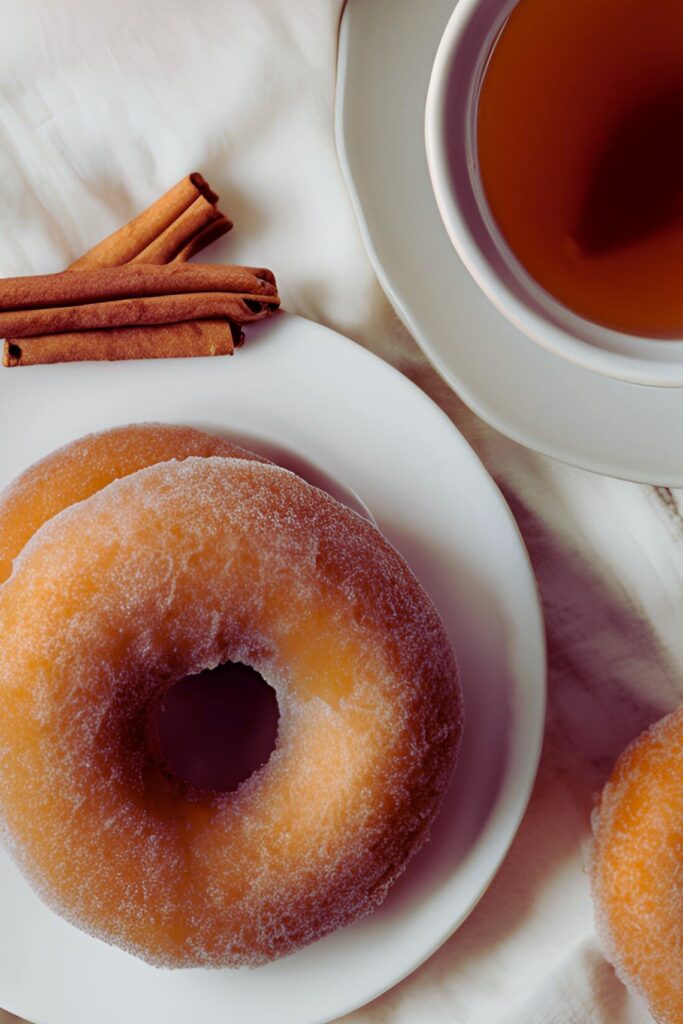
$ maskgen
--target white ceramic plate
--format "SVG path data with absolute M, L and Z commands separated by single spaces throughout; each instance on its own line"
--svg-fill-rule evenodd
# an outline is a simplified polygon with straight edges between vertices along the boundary
M 418 573 L 446 623 L 462 668 L 467 725 L 462 758 L 430 843 L 411 864 L 380 912 L 286 959 L 258 970 L 158 970 L 79 932 L 41 905 L 5 854 L 0 857 L 0 1005 L 41 1024 L 233 1024 L 312 1024 L 327 1021 L 370 1001 L 419 965 L 462 921 L 488 886 L 517 828 L 535 775 L 544 719 L 545 667 L 542 623 L 536 591 L 526 552 L 506 504 L 474 454 L 440 409 L 403 376 L 355 344 L 308 321 L 284 315 L 251 331 L 246 347 L 232 359 L 65 365 L 0 371 L 0 486 L 49 450 L 87 432 L 126 422 L 153 420 L 191 424 L 293 453 L 286 461 L 299 468 L 313 464 L 363 500 L 381 528 Z
M 435 367 L 478 415 L 514 440 L 557 459 L 601 473 L 660 485 L 683 486 L 683 389 L 641 386 L 611 379 L 582 368 L 541 347 L 508 322 L 479 289 L 453 249 L 441 221 L 431 187 L 424 146 L 424 111 L 430 75 L 438 45 L 455 3 L 451 0 L 349 0 L 342 23 L 337 108 L 337 141 L 340 158 L 370 258 L 390 301 Z

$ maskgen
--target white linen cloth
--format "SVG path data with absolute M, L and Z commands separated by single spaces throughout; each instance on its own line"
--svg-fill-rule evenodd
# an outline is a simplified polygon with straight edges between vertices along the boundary
M 534 455 L 501 437 L 470 414 L 431 369 L 388 306 L 366 258 L 337 164 L 333 128 L 339 0 L 60 0 L 3 0 L 0 53 L 0 275 L 56 271 L 151 201 L 189 170 L 201 169 L 221 194 L 222 208 L 235 219 L 236 230 L 212 249 L 211 259 L 269 265 L 277 270 L 285 308 L 331 326 L 367 346 L 403 370 L 441 405 L 471 442 L 503 489 L 523 531 L 540 584 L 547 620 L 550 660 L 550 688 L 547 733 L 539 776 L 524 823 L 497 878 L 471 917 L 432 959 L 397 988 L 344 1020 L 361 1024 L 642 1024 L 651 1018 L 637 1000 L 630 997 L 600 954 L 583 866 L 593 795 L 608 775 L 616 756 L 647 724 L 677 705 L 683 693 L 683 519 L 671 492 L 593 476 Z

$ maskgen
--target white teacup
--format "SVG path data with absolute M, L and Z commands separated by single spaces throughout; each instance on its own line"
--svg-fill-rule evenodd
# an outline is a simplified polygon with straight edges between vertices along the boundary
M 575 314 L 544 290 L 526 271 L 503 238 L 488 207 L 479 172 L 476 138 L 477 104 L 488 58 L 499 34 L 518 0 L 459 0 L 444 32 L 434 63 L 426 106 L 426 147 L 431 179 L 441 216 L 456 251 L 480 287 L 501 312 L 530 338 L 557 354 L 598 373 L 638 384 L 683 387 L 683 338 L 666 339 L 637 336 L 604 327 Z

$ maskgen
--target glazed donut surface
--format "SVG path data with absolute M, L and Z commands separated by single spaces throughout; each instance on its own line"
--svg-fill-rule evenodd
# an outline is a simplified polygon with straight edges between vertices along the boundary
M 0 812 L 7 844 L 29 879 L 48 903 L 76 925 L 159 966 L 259 964 L 290 952 L 374 909 L 425 839 L 452 773 L 461 732 L 461 702 L 453 653 L 435 609 L 399 555 L 370 524 L 294 475 L 269 464 L 207 454 L 141 468 L 101 486 L 66 488 L 61 511 L 43 519 L 14 558 L 13 571 L 0 590 Z M 231 794 L 194 794 L 167 776 L 145 748 L 144 710 L 173 682 L 229 660 L 252 665 L 276 690 L 280 713 L 277 745 L 268 762 Z M 90 496 L 68 500 L 79 489 Z

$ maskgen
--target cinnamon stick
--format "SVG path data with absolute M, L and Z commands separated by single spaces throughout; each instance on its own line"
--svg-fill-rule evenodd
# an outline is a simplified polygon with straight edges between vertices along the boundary
M 228 232 L 232 227 L 232 222 L 222 214 L 218 213 L 217 217 L 200 230 L 193 236 L 189 238 L 173 258 L 173 262 L 184 262 L 188 260 L 210 244 Z
M 279 306 L 278 296 L 214 292 L 177 293 L 88 302 L 78 305 L 65 305 L 46 308 L 23 309 L 0 312 L 0 334 L 13 340 L 34 335 L 59 333 L 83 330 L 97 330 L 136 325 L 174 323 L 206 319 L 225 318 L 238 325 L 259 320 L 271 315 Z
M 240 343 L 241 333 L 238 327 L 232 328 L 228 321 L 215 319 L 191 321 L 165 325 L 161 328 L 154 326 L 138 326 L 33 336 L 13 341 L 6 346 L 3 361 L 8 367 L 90 360 L 114 360 L 232 355 L 236 344 Z M 164 333 L 161 340 L 159 334 L 161 329 Z
M 130 265 L 101 268 L 74 273 L 68 272 L 0 279 L 0 320 L 10 311 L 47 309 L 52 307 L 93 303 L 111 299 L 169 295 L 194 292 L 226 292 L 261 298 L 265 301 L 278 302 L 277 291 L 273 274 L 268 269 L 226 265 L 176 263 L 166 266 Z
M 194 203 L 135 257 L 129 263 L 138 263 L 162 265 L 171 262 L 192 238 L 196 238 L 208 225 L 220 223 L 220 232 L 214 236 L 218 237 L 231 229 L 232 223 L 201 195 Z
M 104 239 L 69 266 L 69 270 L 81 270 L 105 266 L 120 266 L 132 260 L 165 231 L 201 197 L 210 205 L 214 207 L 219 198 L 200 173 L 194 172 L 182 179 L 154 203 L 128 223 Z
M 235 289 L 244 285 L 259 292 L 233 292 L 217 301 L 217 294 L 204 293 L 196 303 L 191 294 L 161 289 L 166 301 L 158 301 L 162 296 L 146 296 L 154 284 L 149 277 L 138 284 L 144 294 L 130 293 L 126 287 L 135 279 L 116 278 L 113 292 L 126 298 L 102 302 L 96 292 L 84 295 L 84 303 L 94 307 L 86 313 L 78 312 L 81 302 L 78 289 L 66 294 L 77 297 L 53 313 L 43 304 L 51 301 L 50 296 L 27 293 L 16 280 L 8 286 L 15 302 L 27 302 L 27 309 L 14 312 L 42 311 L 34 321 L 24 316 L 23 323 L 4 344 L 4 365 L 10 366 L 89 359 L 118 359 L 229 354 L 244 340 L 240 324 L 267 316 L 279 305 L 274 278 L 268 271 L 249 272 L 247 268 L 230 268 L 250 273 L 262 281 L 258 285 L 248 276 L 217 279 L 217 275 L 190 278 L 189 284 L 176 277 L 173 288 L 212 289 L 218 285 Z M 68 268 L 82 273 L 92 268 L 131 264 L 183 264 L 203 248 L 232 229 L 232 223 L 216 207 L 218 196 L 198 172 L 188 175 L 132 221 L 99 243 Z M 203 311 L 212 316 L 214 309 L 230 319 L 195 319 Z M 44 333 L 23 336 L 29 322 Z M 89 329 L 71 329 L 86 322 L 100 325 Z M 132 320 L 132 325 L 110 326 L 122 320 Z M 92 288 L 97 282 L 83 280 L 82 284 Z M 5 332 L 13 321 L 4 319 Z M 46 334 L 68 324 L 70 328 Z M 169 319 L 177 314 L 180 322 Z M 142 308 L 137 300 L 146 299 Z

